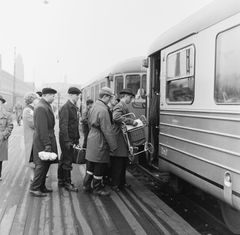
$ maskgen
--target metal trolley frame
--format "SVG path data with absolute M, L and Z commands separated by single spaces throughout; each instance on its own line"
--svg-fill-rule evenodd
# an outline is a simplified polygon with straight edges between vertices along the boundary
M 134 161 L 135 157 L 141 154 L 142 153 L 148 152 L 151 154 L 153 153 L 154 149 L 153 150 L 153 145 L 151 143 L 147 142 L 146 133 L 145 128 L 146 130 L 147 122 L 146 118 L 143 114 L 139 119 L 142 121 L 143 125 L 134 127 L 134 126 L 127 125 L 124 123 L 122 123 L 121 128 L 123 135 L 128 147 L 129 153 L 129 159 L 131 162 Z M 126 117 L 131 118 L 136 120 L 136 117 L 134 113 L 129 113 L 122 116 Z

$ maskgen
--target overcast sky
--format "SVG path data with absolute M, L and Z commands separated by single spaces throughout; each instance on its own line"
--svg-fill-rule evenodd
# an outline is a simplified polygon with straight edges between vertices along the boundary
M 40 87 L 42 83 L 51 82 L 63 82 L 66 76 L 68 82 L 83 84 L 90 80 L 113 64 L 128 58 L 147 55 L 148 48 L 154 39 L 162 33 L 202 7 L 211 2 L 211 0 L 0 0 L 0 53 L 2 56 L 2 68 L 13 74 L 13 69 L 14 47 L 16 47 L 17 54 L 21 54 L 23 58 L 26 81 L 34 81 Z

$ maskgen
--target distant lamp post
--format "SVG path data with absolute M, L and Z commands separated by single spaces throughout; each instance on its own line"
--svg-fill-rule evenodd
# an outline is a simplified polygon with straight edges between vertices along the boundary
M 13 77 L 13 85 L 12 100 L 12 105 L 14 111 L 14 107 L 16 103 L 16 47 L 14 47 L 14 62 Z

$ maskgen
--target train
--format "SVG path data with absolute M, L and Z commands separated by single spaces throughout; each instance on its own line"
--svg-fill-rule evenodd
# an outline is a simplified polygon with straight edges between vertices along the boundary
M 140 101 L 135 100 L 131 105 L 131 110 L 138 115 L 145 114 L 148 120 L 147 141 L 154 146 L 154 153 L 147 155 L 148 163 L 160 172 L 169 172 L 219 199 L 223 219 L 230 230 L 236 234 L 240 234 L 240 68 L 239 64 L 240 58 L 240 0 L 216 0 L 159 36 L 150 46 L 147 56 L 124 62 L 112 67 L 95 81 L 83 88 L 83 98 L 96 100 L 100 87 L 107 86 L 112 87 L 117 96 L 120 90 L 127 87 L 132 88 L 137 96 L 140 89 Z
M 146 72 L 147 70 L 142 64 L 144 57 L 138 56 L 140 57 L 135 57 L 127 59 L 112 66 L 105 71 L 100 74 L 95 78 L 93 82 L 90 83 L 82 88 L 82 100 L 83 106 L 87 99 L 91 99 L 95 102 L 98 98 L 100 89 L 105 86 L 112 88 L 114 93 L 119 99 L 119 92 L 124 88 L 131 88 L 134 94 L 135 94 L 135 98 L 133 102 L 129 106 L 130 111 L 134 113 L 138 117 L 142 115 L 146 115 Z
M 240 97 L 240 0 L 218 0 L 212 2 L 201 10 L 161 35 L 151 44 L 146 61 L 147 73 L 147 118 L 149 122 L 149 128 L 148 141 L 154 145 L 156 151 L 152 157 L 153 164 L 161 171 L 168 171 L 219 199 L 224 220 L 229 229 L 236 234 L 240 234 Z

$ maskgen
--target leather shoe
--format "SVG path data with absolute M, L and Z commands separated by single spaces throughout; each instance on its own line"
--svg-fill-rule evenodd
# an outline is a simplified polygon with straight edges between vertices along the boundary
M 113 186 L 111 187 L 113 191 L 118 192 L 120 191 L 120 188 L 116 185 L 117 186 Z
M 40 191 L 43 193 L 52 193 L 54 191 L 51 189 L 49 189 L 45 187 L 45 188 Z
M 78 192 L 78 188 L 76 188 L 73 184 L 69 183 L 65 183 L 65 185 L 64 186 L 67 191 L 69 191 Z
M 40 191 L 38 191 L 30 190 L 31 195 L 37 197 L 46 197 L 47 195 L 47 194 Z

